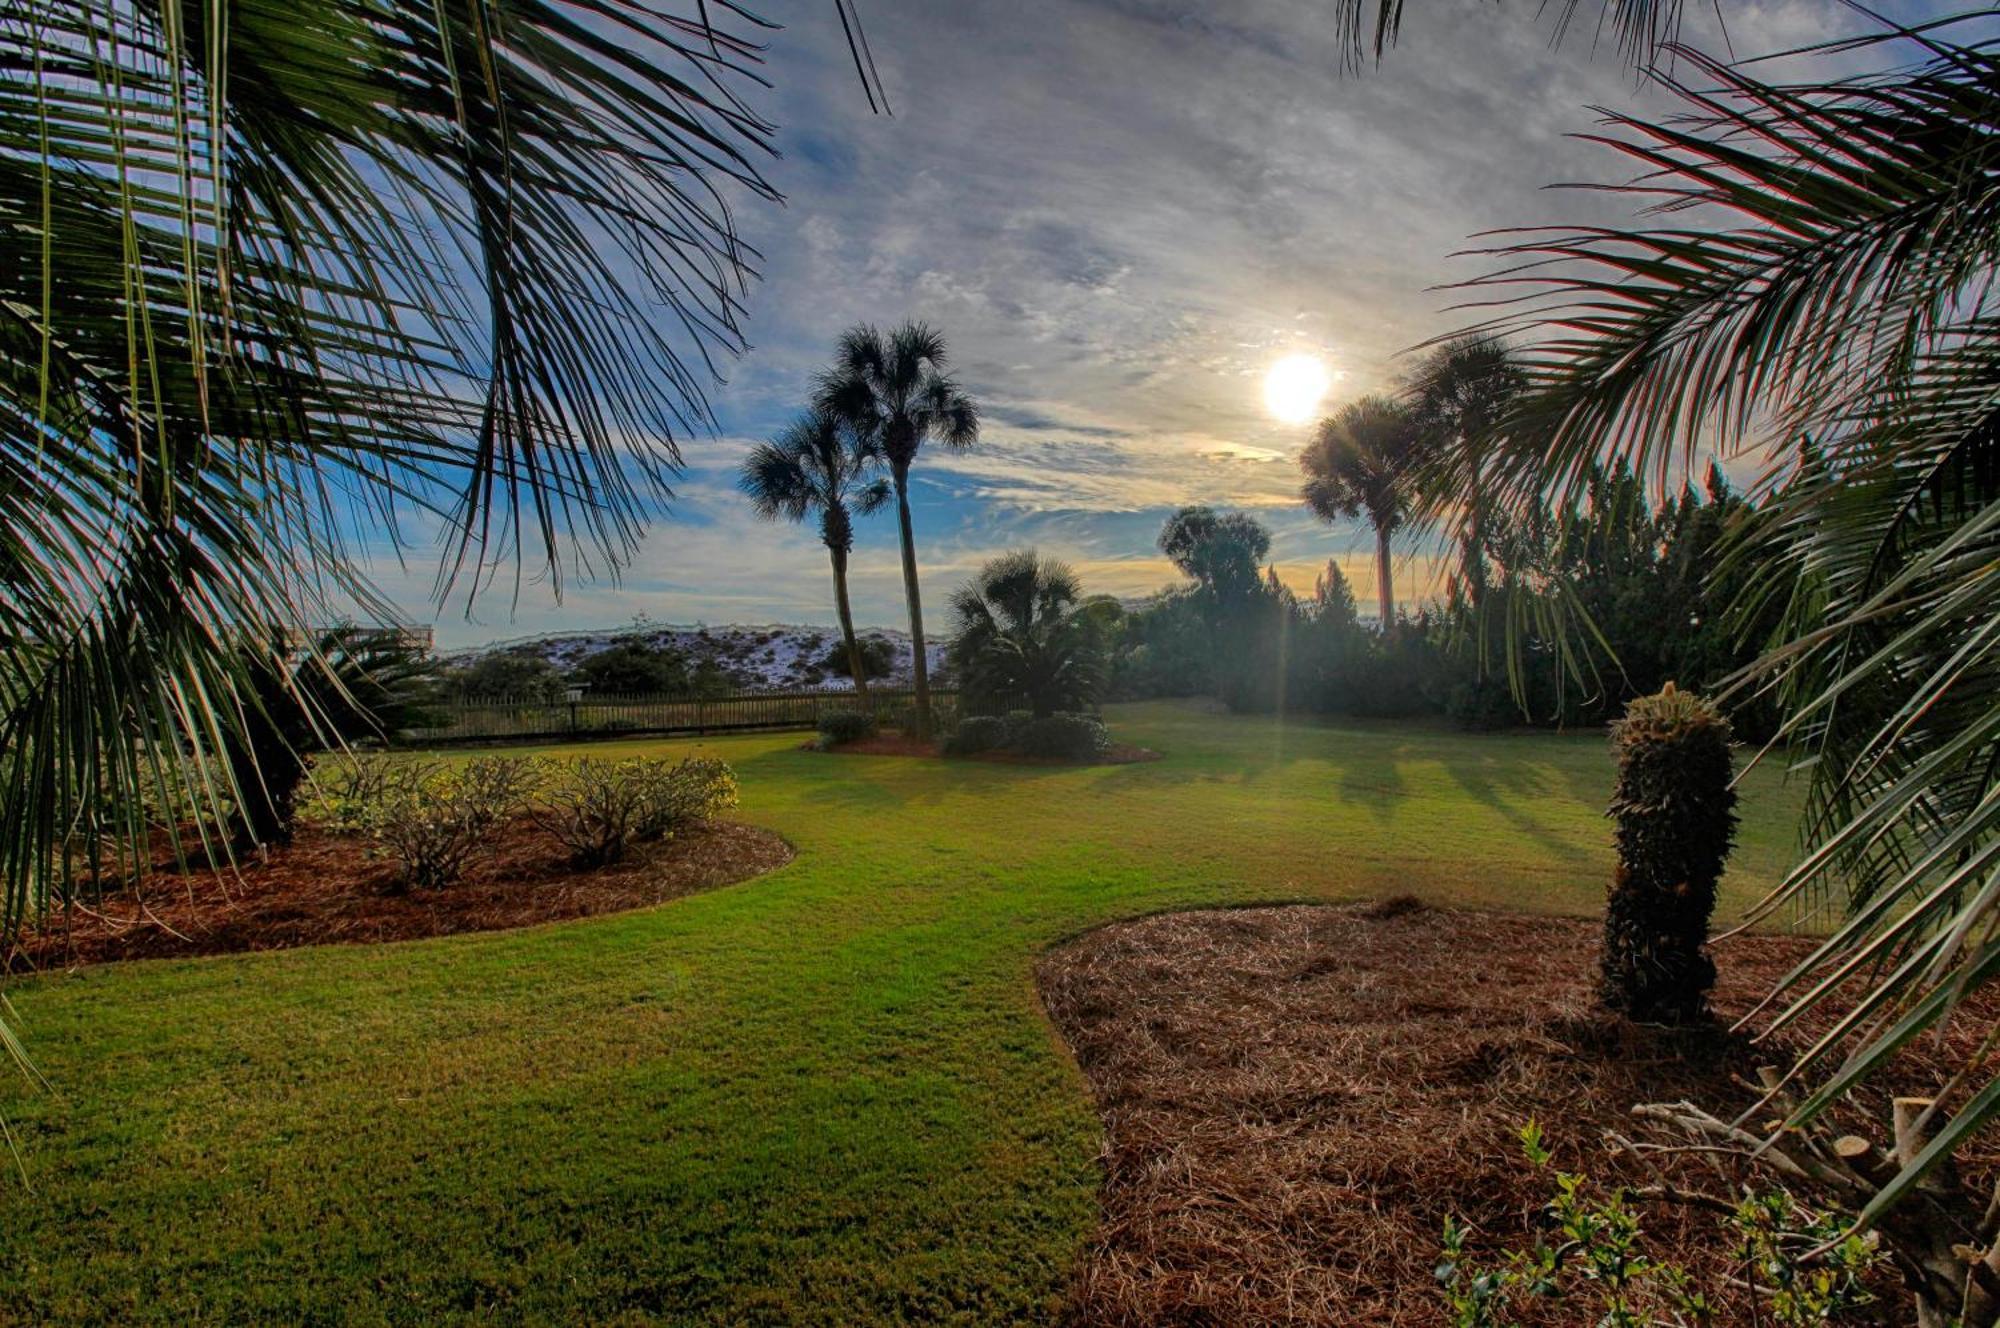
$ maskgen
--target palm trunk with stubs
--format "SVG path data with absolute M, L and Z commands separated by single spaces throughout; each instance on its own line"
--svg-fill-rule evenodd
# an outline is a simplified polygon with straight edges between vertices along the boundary
M 848 550 L 833 546 L 830 550 L 838 617 L 858 701 L 864 711 L 869 708 L 865 665 L 853 624 L 847 585 Z
M 892 472 L 896 498 L 901 544 L 901 554 L 913 652 L 913 682 L 916 737 L 920 740 L 929 739 L 932 729 L 932 721 L 926 649 L 914 541 L 913 527 L 907 493 L 907 467 L 896 467 Z

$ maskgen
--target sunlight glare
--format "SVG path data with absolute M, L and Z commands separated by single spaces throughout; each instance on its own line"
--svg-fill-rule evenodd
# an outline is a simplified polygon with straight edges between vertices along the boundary
M 1266 407 L 1275 419 L 1288 424 L 1304 424 L 1315 418 L 1322 400 L 1332 384 L 1332 376 L 1323 360 L 1311 354 L 1294 354 L 1277 361 L 1267 373 L 1264 387 Z

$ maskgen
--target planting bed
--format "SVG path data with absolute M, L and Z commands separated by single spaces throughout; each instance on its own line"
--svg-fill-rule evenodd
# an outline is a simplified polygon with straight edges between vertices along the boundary
M 1717 1032 L 1674 1032 L 1601 1016 L 1590 999 L 1599 927 L 1587 922 L 1428 909 L 1406 900 L 1358 907 L 1298 906 L 1167 914 L 1104 927 L 1050 953 L 1038 970 L 1046 1006 L 1093 1086 L 1105 1129 L 1101 1226 L 1069 1290 L 1068 1319 L 1084 1324 L 1435 1325 L 1446 1321 L 1433 1273 L 1447 1215 L 1472 1222 L 1481 1259 L 1528 1246 L 1554 1179 L 1524 1162 L 1517 1131 L 1535 1117 L 1556 1147 L 1555 1166 L 1637 1186 L 1659 1178 L 1649 1163 L 1606 1147 L 1606 1131 L 1638 1135 L 1633 1103 L 1690 1099 L 1724 1115 L 1750 1105 L 1743 1077 L 1787 1054 Z M 1732 1272 L 1716 1215 L 1671 1204 L 1644 1205 L 1647 1252 L 1721 1277 Z M 1720 1009 L 1740 1013 L 1800 955 L 1803 941 L 1752 936 L 1722 949 Z M 1990 1001 L 1960 1020 L 1956 1041 L 1925 1047 L 1901 1066 L 1906 1082 L 1930 1083 L 1965 1056 L 1995 1014 Z M 1665 1173 L 1682 1187 L 1728 1194 L 1736 1177 L 1701 1155 L 1680 1155 Z M 1539 1306 L 1537 1323 L 1595 1324 L 1603 1309 L 1585 1297 Z M 1880 1323 L 1905 1322 L 1906 1304 L 1885 1277 Z M 1881 1139 L 1886 1112 L 1879 1102 L 1848 1125 Z M 1717 1322 L 1763 1323 L 1738 1294 Z M 1990 1146 L 1968 1172 L 1989 1185 L 1995 1162 Z
M 304 829 L 292 845 L 273 849 L 265 861 L 245 861 L 232 870 L 157 871 L 138 886 L 120 888 L 29 933 L 10 958 L 15 971 L 104 961 L 275 949 L 314 944 L 383 942 L 509 928 L 643 907 L 761 874 L 790 860 L 794 852 L 782 836 L 728 820 L 700 824 L 662 843 L 639 845 L 620 863 L 591 870 L 576 870 L 553 838 L 521 819 L 497 828 L 486 855 L 475 861 L 464 880 L 442 889 L 397 893 L 395 864 L 372 854 L 366 838 Z

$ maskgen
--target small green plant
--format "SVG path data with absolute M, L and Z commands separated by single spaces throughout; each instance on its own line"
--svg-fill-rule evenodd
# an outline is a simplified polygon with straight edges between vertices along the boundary
M 1597 1192 L 1584 1175 L 1556 1170 L 1547 1227 L 1528 1250 L 1508 1250 L 1499 1263 L 1481 1264 L 1468 1253 L 1471 1228 L 1453 1216 L 1446 1219 L 1437 1276 L 1453 1328 L 1503 1328 L 1523 1303 L 1589 1293 L 1597 1302 L 1600 1328 L 1717 1328 L 1720 1302 L 1686 1267 L 1646 1255 L 1643 1229 L 1625 1189 Z M 1747 1194 L 1733 1206 L 1702 1196 L 1709 1205 L 1727 1210 L 1720 1220 L 1736 1269 L 1734 1279 L 1754 1295 L 1777 1328 L 1822 1328 L 1845 1321 L 1875 1300 L 1866 1277 L 1884 1258 L 1873 1239 L 1849 1234 L 1841 1216 L 1811 1210 L 1783 1190 Z M 1524 1154 L 1532 1168 L 1547 1169 L 1552 1159 L 1539 1125 L 1531 1121 L 1520 1131 Z
M 1616 821 L 1617 869 L 1607 900 L 1599 995 L 1609 1009 L 1639 1019 L 1682 1024 L 1704 1016 L 1716 969 L 1704 949 L 1717 888 L 1737 828 L 1730 724 L 1711 703 L 1668 682 L 1660 693 L 1634 700 L 1611 732 L 1618 763 L 1618 782 L 1608 813 Z
M 821 717 L 818 724 L 819 744 L 823 749 L 863 739 L 876 733 L 876 721 L 873 715 L 865 711 L 844 709 L 829 712 Z
M 487 847 L 492 828 L 522 809 L 541 773 L 539 765 L 524 758 L 486 757 L 459 765 L 437 760 L 403 762 L 388 781 L 381 798 L 367 819 L 369 831 L 379 849 L 399 863 L 399 889 L 440 889 L 460 879 L 471 862 Z

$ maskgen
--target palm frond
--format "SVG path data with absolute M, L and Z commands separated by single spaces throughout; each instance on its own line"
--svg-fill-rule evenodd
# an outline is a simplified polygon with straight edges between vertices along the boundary
M 1773 994 L 1776 1028 L 1832 1001 L 1846 1010 L 1793 1072 L 1826 1080 L 1804 1110 L 1815 1111 L 1918 1031 L 1952 1017 L 1967 994 L 1994 977 L 1990 948 L 2000 923 L 2000 480 L 2000 344 L 1992 289 L 2000 238 L 2000 41 L 1953 42 L 1937 28 L 1888 32 L 1878 48 L 1898 65 L 1870 78 L 1777 86 L 1688 50 L 1675 52 L 1683 76 L 1666 80 L 1688 113 L 1666 124 L 1612 115 L 1597 138 L 1644 172 L 1622 190 L 1677 226 L 1516 232 L 1497 250 L 1502 269 L 1471 285 L 1483 335 L 1519 335 L 1525 388 L 1506 419 L 1462 457 L 1489 504 L 1519 519 L 1578 500 L 1599 468 L 1629 466 L 1661 488 L 1692 471 L 1706 448 L 1766 463 L 1765 510 L 1739 532 L 1728 559 L 1759 574 L 1743 622 L 1776 605 L 1787 615 L 1769 653 L 1739 681 L 1778 695 L 1787 718 L 1780 735 L 1810 779 L 1805 858 L 1755 915 L 1844 899 L 1849 917 Z M 1938 1138 L 1956 1140 L 1990 1122 L 2000 1096 L 1990 1081 L 1944 1122 Z M 1942 1153 L 1936 1147 L 1886 1187 L 1870 1214 L 1903 1194 Z

